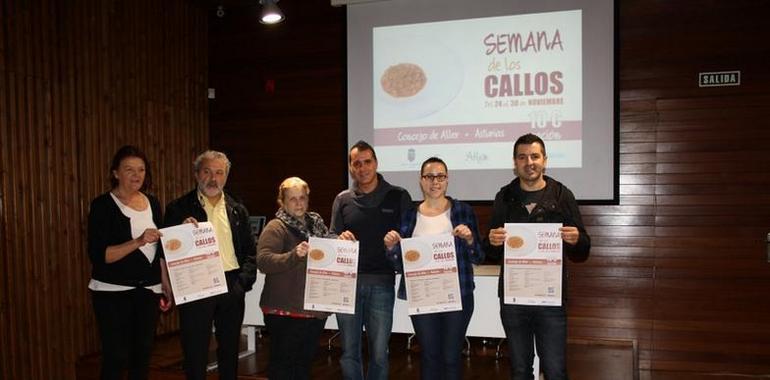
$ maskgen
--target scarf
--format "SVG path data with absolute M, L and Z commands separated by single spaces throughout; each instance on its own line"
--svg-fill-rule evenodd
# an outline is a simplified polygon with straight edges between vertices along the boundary
M 312 236 L 324 238 L 335 238 L 336 236 L 329 231 L 320 214 L 313 212 L 307 212 L 305 215 L 305 222 L 304 224 L 281 208 L 276 212 L 275 217 L 296 232 L 305 240 Z

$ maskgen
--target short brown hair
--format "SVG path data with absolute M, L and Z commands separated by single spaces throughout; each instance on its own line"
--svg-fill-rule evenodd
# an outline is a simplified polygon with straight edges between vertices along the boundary
M 119 183 L 118 179 L 114 176 L 113 172 L 118 170 L 122 161 L 127 158 L 134 157 L 141 159 L 145 166 L 145 174 L 144 181 L 140 189 L 143 192 L 152 188 L 152 180 L 150 164 L 144 152 L 136 146 L 130 145 L 125 145 L 118 149 L 118 150 L 113 157 L 109 172 L 109 177 L 111 188 L 112 189 L 117 187 Z
M 279 206 L 283 207 L 283 198 L 284 200 L 286 190 L 290 188 L 298 187 L 305 191 L 305 195 L 309 195 L 310 191 L 309 186 L 306 181 L 296 176 L 287 178 L 279 185 L 277 201 Z

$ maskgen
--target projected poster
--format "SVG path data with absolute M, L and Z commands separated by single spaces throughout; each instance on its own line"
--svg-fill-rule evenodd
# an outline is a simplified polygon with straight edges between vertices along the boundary
M 424 159 L 433 156 L 441 156 L 453 170 L 492 169 L 511 169 L 512 143 L 521 134 L 533 133 L 545 140 L 548 150 L 548 167 L 553 168 L 582 168 L 582 92 L 582 15 L 580 10 L 566 11 L 380 27 L 373 28 L 373 111 L 374 143 L 378 156 L 379 170 L 384 172 L 417 170 Z

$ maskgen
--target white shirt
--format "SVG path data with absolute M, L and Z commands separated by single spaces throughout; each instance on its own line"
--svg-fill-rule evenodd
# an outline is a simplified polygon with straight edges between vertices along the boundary
M 148 206 L 144 210 L 140 211 L 135 210 L 122 203 L 111 191 L 110 193 L 111 197 L 125 216 L 129 218 L 131 229 L 131 235 L 133 239 L 138 238 L 147 228 L 157 228 L 152 217 L 152 209 L 148 199 L 145 197 Z M 134 289 L 135 287 L 113 284 L 91 279 L 88 288 L 95 291 L 122 291 Z M 139 249 L 147 259 L 149 263 L 153 262 L 157 252 L 157 242 L 143 245 Z M 161 291 L 161 284 L 145 287 L 145 288 L 159 294 Z
M 419 212 L 417 212 L 417 218 L 414 231 L 412 235 L 416 237 L 419 236 L 434 235 L 450 233 L 454 230 L 451 223 L 450 215 L 451 207 L 443 213 L 435 216 L 426 216 Z

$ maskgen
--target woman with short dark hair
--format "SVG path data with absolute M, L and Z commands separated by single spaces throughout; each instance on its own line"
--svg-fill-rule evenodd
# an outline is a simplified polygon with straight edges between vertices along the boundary
M 151 184 L 150 168 L 145 153 L 133 146 L 123 146 L 114 155 L 110 169 L 111 190 L 92 200 L 88 218 L 88 252 L 92 267 L 92 275 L 89 284 L 102 347 L 101 379 L 122 379 L 127 371 L 129 379 L 148 379 L 149 363 L 159 313 L 159 304 L 165 309 L 168 304 L 161 301 L 161 295 L 170 293 L 158 228 L 161 223 L 161 207 L 157 199 L 146 192 Z

